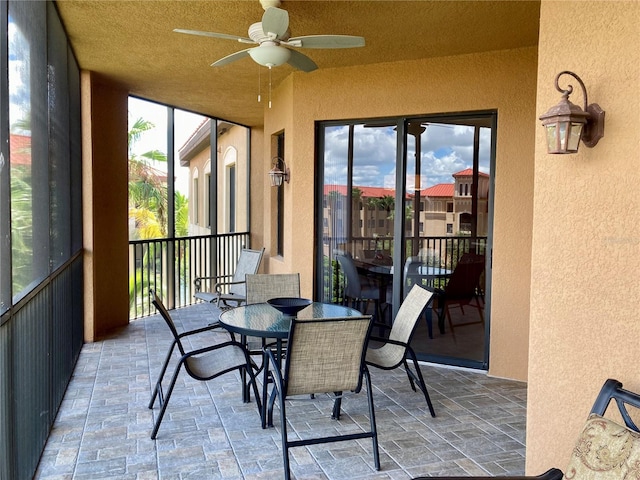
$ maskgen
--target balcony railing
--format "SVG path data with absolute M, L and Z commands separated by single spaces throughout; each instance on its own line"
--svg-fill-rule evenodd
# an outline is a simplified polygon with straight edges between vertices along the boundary
M 341 304 L 344 287 L 344 279 L 335 258 L 336 251 L 345 252 L 360 260 L 391 266 L 394 249 L 394 239 L 390 237 L 333 237 L 325 236 L 323 240 L 324 244 L 323 281 L 321 292 L 322 300 Z M 446 270 L 453 271 L 461 256 L 470 252 L 486 256 L 487 242 L 487 237 L 455 236 L 423 236 L 415 238 L 405 238 L 405 257 L 420 255 L 425 265 L 439 267 Z M 403 268 L 393 270 L 402 274 Z M 435 285 L 441 287 L 444 285 Z
M 129 242 L 129 277 L 130 319 L 139 318 L 156 313 L 147 293 L 152 287 L 162 296 L 168 308 L 176 308 L 194 304 L 194 278 L 201 276 L 218 276 L 230 278 L 234 272 L 241 250 L 249 245 L 249 232 L 223 234 L 149 240 L 138 240 Z
M 481 255 L 485 255 L 487 236 L 478 237 L 464 236 L 422 236 L 417 238 L 405 238 L 406 245 L 405 252 L 407 257 L 418 255 L 425 257 L 429 265 L 441 267 L 447 269 L 453 270 L 459 258 L 465 253 L 471 252 Z M 391 258 L 394 247 L 394 239 L 390 237 L 360 237 L 342 238 L 325 236 L 323 240 L 325 246 L 324 253 L 330 258 L 334 257 L 333 250 L 345 251 L 356 257 L 363 256 L 364 260 L 369 256 L 380 255 Z

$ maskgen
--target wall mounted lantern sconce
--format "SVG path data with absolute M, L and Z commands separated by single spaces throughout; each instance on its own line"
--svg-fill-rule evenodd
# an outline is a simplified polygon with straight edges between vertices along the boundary
M 560 154 L 577 153 L 581 139 L 587 147 L 594 147 L 603 136 L 604 132 L 604 121 L 605 113 L 597 103 L 588 105 L 587 94 L 583 81 L 574 73 L 570 71 L 562 71 L 556 76 L 555 87 L 562 95 L 561 101 L 544 114 L 539 117 L 546 130 L 547 150 L 549 154 Z M 584 109 L 570 102 L 568 98 L 573 91 L 573 85 L 568 85 L 566 90 L 561 89 L 558 82 L 560 77 L 565 74 L 574 77 L 582 89 L 584 104 Z
M 281 157 L 274 157 L 272 160 L 272 168 L 269 172 L 271 186 L 278 187 L 283 184 L 283 180 L 289 183 L 290 181 L 290 171 L 285 162 Z

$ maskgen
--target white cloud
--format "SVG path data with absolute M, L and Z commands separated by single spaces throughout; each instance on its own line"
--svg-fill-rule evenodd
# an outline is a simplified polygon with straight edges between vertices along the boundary
M 421 152 L 420 179 L 421 187 L 425 188 L 441 183 L 452 183 L 454 173 L 473 166 L 473 150 L 474 128 L 466 125 L 428 124 L 421 137 Z M 354 137 L 353 184 L 359 186 L 373 186 L 389 188 L 395 188 L 397 136 L 394 126 L 374 126 L 354 125 Z M 345 126 L 327 127 L 325 131 L 325 182 L 335 184 L 347 184 L 347 162 L 349 139 L 349 127 Z M 480 138 L 480 170 L 489 173 L 490 128 L 482 128 Z M 407 151 L 407 185 L 413 189 L 415 172 L 415 142 L 410 136 Z

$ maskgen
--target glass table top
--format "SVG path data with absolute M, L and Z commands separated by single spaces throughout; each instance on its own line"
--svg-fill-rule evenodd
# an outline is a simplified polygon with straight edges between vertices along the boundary
M 290 327 L 292 317 L 286 316 L 267 303 L 245 305 L 224 311 L 220 316 L 220 322 L 226 329 L 235 333 L 260 337 L 287 338 Z M 297 319 L 328 318 L 333 318 L 357 316 L 362 316 L 362 312 L 346 306 L 315 302 L 298 312 Z

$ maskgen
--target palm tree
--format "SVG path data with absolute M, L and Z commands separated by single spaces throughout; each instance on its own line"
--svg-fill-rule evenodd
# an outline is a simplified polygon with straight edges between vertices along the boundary
M 133 151 L 133 147 L 141 138 L 144 133 L 156 127 L 151 121 L 138 118 L 134 123 L 128 133 L 129 151 L 129 217 L 135 221 L 136 231 L 129 234 L 133 237 L 138 237 L 142 239 L 159 238 L 166 236 L 167 214 L 167 186 L 164 180 L 165 175 L 152 166 L 154 161 L 167 162 L 166 154 L 158 150 L 152 150 L 137 156 Z

